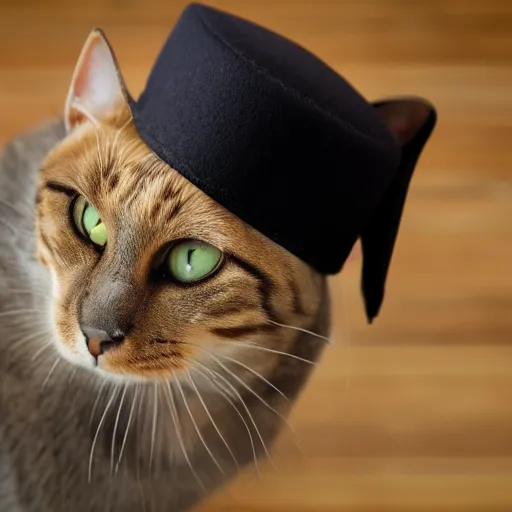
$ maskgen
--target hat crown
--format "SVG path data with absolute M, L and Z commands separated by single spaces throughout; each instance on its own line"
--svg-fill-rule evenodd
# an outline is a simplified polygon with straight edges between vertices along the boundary
M 389 132 L 371 106 L 352 86 L 329 66 L 305 48 L 289 39 L 251 22 L 200 4 L 192 4 L 185 9 L 181 19 L 185 20 L 189 16 L 198 18 L 211 33 L 237 56 L 253 66 L 255 71 L 265 74 L 278 83 L 290 94 L 295 96 L 344 123 L 351 124 L 354 130 L 391 146 L 394 142 Z

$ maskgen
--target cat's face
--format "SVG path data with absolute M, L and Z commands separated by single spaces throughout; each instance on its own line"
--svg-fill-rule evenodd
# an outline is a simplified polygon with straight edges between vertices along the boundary
M 241 221 L 156 157 L 137 135 L 113 54 L 102 35 L 94 32 L 85 45 L 74 75 L 66 107 L 67 137 L 47 157 L 40 171 L 36 213 L 39 256 L 50 270 L 53 281 L 54 336 L 59 349 L 71 361 L 109 374 L 133 378 L 164 378 L 181 369 L 202 368 L 221 356 L 241 361 L 250 359 L 252 368 L 258 362 L 272 364 L 274 352 L 256 349 L 273 347 L 285 352 L 298 332 L 284 324 L 306 329 L 316 316 L 324 293 L 324 278 L 304 263 Z
M 278 338 L 283 348 L 295 333 L 274 323 L 306 326 L 316 313 L 321 296 L 321 278 L 311 268 L 242 222 L 157 158 L 138 137 L 131 121 L 120 113 L 95 126 L 88 123 L 81 125 L 51 153 L 41 169 L 37 203 L 37 229 L 40 258 L 50 268 L 54 284 L 53 306 L 56 341 L 62 353 L 76 363 L 123 376 L 149 378 L 165 377 L 180 368 L 190 368 L 197 362 L 204 364 L 220 354 L 230 355 L 243 350 L 246 342 L 264 345 Z

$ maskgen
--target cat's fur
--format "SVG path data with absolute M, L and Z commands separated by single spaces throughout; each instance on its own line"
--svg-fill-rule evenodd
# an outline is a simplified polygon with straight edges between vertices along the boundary
M 226 441 L 225 445 L 186 378 L 173 375 L 176 358 L 166 367 L 157 361 L 155 377 L 148 375 L 148 382 L 116 380 L 92 370 L 70 364 L 54 350 L 69 332 L 53 324 L 54 307 L 50 277 L 35 257 L 34 205 L 38 167 L 46 152 L 66 135 L 59 121 L 31 132 L 10 144 L 2 155 L 0 173 L 0 282 L 1 360 L 0 441 L 0 511 L 73 511 L 187 510 L 238 470 L 226 444 L 241 467 L 253 460 L 252 442 L 258 456 L 266 452 L 242 401 L 246 404 L 268 449 L 288 410 L 311 370 L 311 365 L 295 358 L 236 345 L 238 337 L 229 336 L 222 342 L 208 346 L 221 358 L 223 353 L 256 370 L 291 400 L 287 403 L 269 384 L 243 368 L 223 360 L 260 398 L 224 371 L 233 388 L 218 380 L 227 397 L 206 380 L 207 372 L 193 376 L 211 415 Z M 325 336 L 328 331 L 327 293 L 324 279 L 283 251 L 281 264 L 268 258 L 281 250 L 272 247 L 263 258 L 265 240 L 237 221 L 215 216 L 215 205 L 192 189 L 189 194 L 198 196 L 184 220 L 193 220 L 195 203 L 197 215 L 206 209 L 202 230 L 211 218 L 220 234 L 224 223 L 245 233 L 244 246 L 237 248 L 270 279 L 267 300 L 279 313 L 275 320 L 302 326 Z M 72 262 L 73 251 L 66 253 L 67 195 L 40 189 L 38 204 L 53 216 L 46 226 L 62 221 L 61 231 L 54 234 L 48 250 L 42 252 L 46 263 L 58 268 L 56 261 L 70 261 L 81 278 L 70 293 L 74 299 L 88 286 L 87 279 L 94 279 L 94 271 L 88 268 L 84 277 L 80 269 L 93 256 L 85 246 L 79 260 Z M 74 143 L 66 142 L 43 166 L 43 184 L 49 169 L 58 169 L 51 177 L 60 178 L 67 172 L 87 187 L 87 176 L 94 172 L 93 160 L 100 157 L 93 128 L 79 141 L 82 160 L 68 161 L 63 157 Z M 269 348 L 288 352 L 304 359 L 316 360 L 326 342 L 307 333 L 274 326 L 255 337 Z M 249 301 L 263 298 L 250 272 L 226 274 L 224 298 L 226 305 L 237 299 Z M 169 406 L 168 389 L 161 375 L 172 382 L 180 377 L 182 389 L 203 439 L 199 438 L 180 391 L 174 386 L 174 397 L 179 415 L 180 436 Z M 122 164 L 123 152 L 111 153 L 106 148 L 103 158 L 106 163 L 109 154 L 119 159 L 110 172 L 126 173 L 119 181 L 119 194 L 130 180 L 146 180 Z M 150 158 L 147 182 L 176 183 L 180 178 Z M 148 152 L 127 129 L 116 141 L 129 161 L 132 151 Z M 142 222 L 151 212 L 151 196 L 145 196 L 142 182 L 137 193 L 144 199 L 136 204 Z M 194 297 L 194 310 L 207 316 L 210 299 L 208 294 Z M 142 316 L 138 343 L 143 343 L 151 329 L 150 320 Z M 164 319 L 152 318 L 162 333 L 180 323 L 178 315 L 167 325 Z M 62 314 L 63 322 L 77 322 L 72 309 Z M 121 463 L 117 461 L 133 409 Z M 207 339 L 206 329 L 197 331 L 196 343 Z M 169 313 L 172 313 L 172 291 L 168 291 Z M 109 195 L 115 199 L 116 187 L 107 187 Z M 225 328 L 236 326 L 228 314 Z M 142 239 L 133 238 L 132 245 L 142 247 Z M 91 467 L 89 461 L 95 436 L 94 458 Z M 166 222 L 157 216 L 161 229 L 168 229 Z M 209 326 L 207 318 L 196 321 L 200 326 Z M 183 330 L 198 328 L 184 321 Z M 203 362 L 219 373 L 218 364 Z M 221 329 L 218 318 L 211 328 Z M 234 231 L 234 243 L 242 243 Z M 297 274 L 284 278 L 293 268 Z M 236 280 L 244 280 L 237 289 Z M 107 280 L 100 274 L 100 284 Z M 120 207 L 113 202 L 112 211 Z

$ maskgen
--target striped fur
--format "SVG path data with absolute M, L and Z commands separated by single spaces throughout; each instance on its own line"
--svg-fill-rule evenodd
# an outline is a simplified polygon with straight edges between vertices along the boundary
M 235 217 L 155 156 L 137 135 L 130 119 L 117 114 L 99 126 L 85 125 L 80 127 L 47 157 L 40 173 L 37 210 L 39 252 L 45 264 L 53 269 L 60 292 L 55 305 L 57 334 L 62 352 L 76 362 L 88 365 L 78 319 L 83 308 L 97 309 L 91 315 L 113 314 L 118 318 L 130 318 L 130 330 L 123 346 L 102 356 L 98 365 L 101 371 L 137 378 L 166 378 L 178 369 L 187 367 L 187 359 L 201 357 L 194 345 L 210 350 L 222 350 L 228 341 L 230 352 L 240 339 L 287 348 L 294 332 L 278 327 L 276 323 L 305 327 L 317 313 L 323 288 L 323 279 L 298 259 Z M 154 278 L 153 271 L 158 255 L 168 243 L 184 238 L 193 238 L 209 242 L 222 250 L 226 258 L 223 268 L 212 278 L 193 286 L 181 286 Z M 108 228 L 108 241 L 105 251 L 100 253 L 77 237 L 70 223 L 69 205 L 76 193 L 84 195 L 95 205 Z M 103 300 L 121 286 L 130 297 L 117 299 L 112 311 L 107 312 Z

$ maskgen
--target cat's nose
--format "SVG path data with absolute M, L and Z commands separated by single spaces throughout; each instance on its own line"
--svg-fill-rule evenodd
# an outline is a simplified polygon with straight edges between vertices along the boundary
M 125 336 L 120 330 L 112 333 L 108 333 L 105 331 L 88 327 L 83 327 L 82 331 L 85 337 L 86 343 L 88 350 L 93 357 L 97 358 L 105 352 L 120 345 L 124 342 Z

